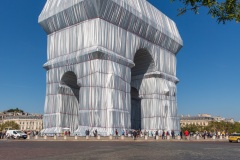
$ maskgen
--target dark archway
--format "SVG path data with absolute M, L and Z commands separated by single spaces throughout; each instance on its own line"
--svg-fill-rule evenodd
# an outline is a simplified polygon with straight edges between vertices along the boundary
M 141 49 L 137 51 L 135 55 L 134 60 L 135 66 L 133 67 L 131 73 L 132 71 L 132 76 L 144 75 L 146 73 L 151 72 L 155 70 L 155 64 L 153 59 L 149 52 L 145 49 Z
M 131 87 L 131 128 L 136 130 L 141 129 L 141 99 L 139 98 L 139 94 L 137 89 L 133 87 Z
M 61 85 L 63 85 L 64 87 L 64 85 L 69 87 L 69 89 L 70 87 L 72 91 L 79 103 L 79 90 L 80 88 L 77 83 L 77 77 L 74 72 L 70 71 L 69 71 L 67 72 L 63 75 L 63 76 L 61 80 Z
M 136 52 L 134 59 L 135 66 L 132 68 L 131 73 L 131 80 L 132 78 L 131 85 L 131 128 L 136 130 L 141 129 L 141 99 L 139 96 L 139 91 L 141 83 L 144 77 L 144 74 L 155 71 L 155 64 L 153 59 L 149 52 L 145 49 L 141 49 Z

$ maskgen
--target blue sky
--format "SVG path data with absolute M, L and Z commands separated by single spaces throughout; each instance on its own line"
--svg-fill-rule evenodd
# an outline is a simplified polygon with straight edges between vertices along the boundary
M 240 109 L 240 65 L 239 61 L 240 57 L 240 25 L 234 22 L 229 22 L 224 25 L 218 23 L 208 15 L 206 15 L 206 10 L 202 9 L 199 15 L 195 15 L 190 12 L 182 16 L 177 16 L 177 10 L 180 6 L 179 3 L 170 4 L 169 0 L 150 0 L 148 1 L 176 22 L 180 33 L 184 42 L 184 46 L 177 56 L 178 61 L 177 70 L 177 75 L 180 80 L 178 87 L 178 106 L 179 114 L 185 114 L 196 115 L 199 113 L 208 113 L 215 116 L 219 115 L 228 118 L 235 118 L 235 120 L 240 120 L 239 107 Z M 17 107 L 32 113 L 43 113 L 46 85 L 46 73 L 42 66 L 46 61 L 46 47 L 47 42 L 46 35 L 42 29 L 38 24 L 38 17 L 45 3 L 45 0 L 10 0 L 2 1 L 0 7 L 0 53 L 1 57 L 0 70 L 0 111 Z

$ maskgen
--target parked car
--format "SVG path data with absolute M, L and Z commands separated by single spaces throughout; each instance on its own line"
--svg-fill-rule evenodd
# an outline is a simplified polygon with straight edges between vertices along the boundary
M 27 137 L 27 133 L 26 135 L 23 131 L 19 130 L 7 130 L 6 135 L 8 136 L 6 137 L 11 137 L 15 139 L 20 139 L 21 138 L 26 139 Z
M 240 143 L 240 133 L 233 133 L 235 134 L 230 134 L 229 138 L 229 142 L 236 142 Z

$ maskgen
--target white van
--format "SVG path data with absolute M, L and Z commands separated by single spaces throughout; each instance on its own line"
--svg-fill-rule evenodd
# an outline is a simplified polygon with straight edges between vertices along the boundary
M 27 137 L 27 133 L 26 135 L 23 131 L 19 130 L 7 130 L 6 135 L 8 137 L 13 137 L 14 139 L 18 138 L 19 140 L 21 138 L 26 139 Z

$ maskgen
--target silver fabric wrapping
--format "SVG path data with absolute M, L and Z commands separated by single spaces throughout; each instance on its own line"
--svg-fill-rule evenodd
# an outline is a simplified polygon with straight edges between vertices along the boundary
M 85 130 L 90 128 L 91 134 L 96 128 L 101 135 L 106 135 L 113 134 L 115 129 L 121 130 L 134 128 L 135 129 L 141 128 L 143 130 L 179 130 L 179 118 L 177 117 L 176 90 L 176 84 L 178 80 L 176 76 L 176 55 L 182 46 L 182 41 L 174 22 L 159 11 L 145 0 L 48 0 L 39 18 L 39 22 L 48 35 L 48 61 L 43 65 L 47 72 L 47 87 L 44 114 L 44 129 L 42 132 L 47 134 L 62 133 L 68 127 L 72 133 L 80 135 L 85 135 Z M 133 90 L 137 93 L 133 95 Z

